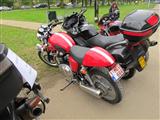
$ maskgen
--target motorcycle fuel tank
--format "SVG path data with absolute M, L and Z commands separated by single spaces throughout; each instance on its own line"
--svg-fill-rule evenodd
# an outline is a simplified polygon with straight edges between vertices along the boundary
M 94 48 L 89 49 L 86 53 L 83 59 L 82 65 L 83 64 L 85 66 L 104 67 L 108 67 L 113 65 L 115 61 L 115 60 L 111 54 L 107 51 L 102 48 L 98 47 L 94 47 Z
M 55 33 L 50 37 L 48 41 L 51 45 L 57 49 L 60 49 L 64 52 L 69 53 L 71 47 L 75 45 L 75 43 L 73 39 L 67 34 L 63 32 L 59 32 L 61 33 Z

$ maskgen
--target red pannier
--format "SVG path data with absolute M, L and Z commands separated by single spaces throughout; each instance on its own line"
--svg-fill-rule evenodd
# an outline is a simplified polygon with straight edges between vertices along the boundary
M 147 39 L 149 37 L 156 31 L 160 23 L 160 19 L 158 15 L 158 14 L 155 13 L 155 12 L 147 10 L 138 10 L 134 12 L 125 17 L 125 19 L 124 19 L 120 28 L 121 32 L 124 36 L 124 38 L 128 39 L 131 42 L 136 42 Z

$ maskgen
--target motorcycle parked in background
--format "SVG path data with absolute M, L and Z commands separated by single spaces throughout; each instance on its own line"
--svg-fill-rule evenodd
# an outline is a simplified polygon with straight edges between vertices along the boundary
M 111 36 L 115 35 L 120 34 L 120 27 L 122 23 L 122 22 L 118 20 L 119 16 L 119 10 L 115 10 L 117 11 L 114 11 L 114 13 L 106 14 L 101 17 L 97 24 L 98 24 L 99 29 L 100 29 L 99 33 L 106 36 Z
M 11 50 L 5 47 L 5 45 L 1 44 L 0 45 L 0 67 L 1 65 L 0 74 L 0 119 L 3 120 L 27 120 L 38 119 L 43 112 L 44 114 L 46 107 L 46 103 L 50 103 L 48 98 L 44 97 L 40 91 L 41 89 L 40 85 L 35 82 L 37 76 L 37 72 L 26 63 L 20 58 Z
M 80 87 L 81 89 L 98 98 L 101 98 L 107 101 L 112 104 L 115 104 L 121 101 L 122 97 L 122 87 L 119 80 L 123 77 L 124 73 L 124 72 L 120 65 L 116 63 L 115 64 L 115 60 L 111 54 L 102 48 L 98 47 L 88 48 L 86 47 L 76 46 L 74 41 L 69 35 L 64 32 L 55 33 L 51 33 L 49 32 L 51 27 L 49 26 L 54 26 L 58 24 L 56 23 L 57 24 L 48 25 L 48 30 L 40 30 L 45 26 L 41 26 L 37 34 L 38 38 L 43 41 L 44 44 L 40 45 L 40 44 L 37 45 L 38 51 L 44 52 L 42 51 L 47 50 L 52 51 L 56 54 L 55 55 L 51 57 L 56 60 L 57 65 L 63 72 L 66 77 L 67 81 L 69 81 L 69 84 L 61 90 L 63 90 L 71 84 L 73 83 L 77 83 Z M 48 34 L 47 37 L 43 35 L 47 34 Z M 43 32 L 46 31 L 45 33 Z

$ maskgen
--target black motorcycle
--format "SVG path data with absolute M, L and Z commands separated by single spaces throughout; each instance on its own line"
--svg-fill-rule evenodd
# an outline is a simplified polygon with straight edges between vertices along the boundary
M 49 103 L 49 99 L 43 96 L 41 92 L 40 93 L 41 88 L 40 85 L 35 82 L 37 76 L 37 72 L 26 63 L 20 58 L 11 50 L 5 47 L 5 45 L 1 44 L 0 45 L 0 120 L 27 120 L 38 119 L 41 114 L 45 112 L 46 107 L 46 103 Z
M 120 34 L 120 27 L 122 23 L 122 22 L 118 20 L 120 12 L 119 14 L 119 10 L 116 10 L 115 12 L 108 14 L 104 14 L 97 23 L 99 28 L 99 33 L 106 36 L 111 36 L 115 35 Z
M 150 41 L 149 38 L 157 29 L 160 23 L 159 15 L 152 11 L 146 10 L 138 10 L 126 16 L 122 23 L 120 27 L 121 34 L 116 35 L 112 36 L 105 36 L 98 33 L 96 29 L 91 25 L 86 22 L 85 17 L 83 14 L 86 10 L 87 9 L 82 9 L 80 13 L 74 13 L 71 15 L 65 18 L 62 26 L 65 31 L 73 38 L 78 45 L 83 46 L 91 47 L 98 46 L 104 48 L 108 51 L 115 57 L 116 61 L 117 62 L 123 67 L 126 72 L 125 77 L 124 75 L 123 79 L 128 79 L 134 76 L 136 70 L 141 71 L 144 69 L 147 64 L 147 63 L 149 56 L 149 52 L 148 50 L 150 46 L 154 46 L 158 43 L 155 41 Z

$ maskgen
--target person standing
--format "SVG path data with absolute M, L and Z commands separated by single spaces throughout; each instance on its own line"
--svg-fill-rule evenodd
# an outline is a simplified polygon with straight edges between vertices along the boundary
M 114 1 L 113 1 L 109 10 L 109 14 L 112 19 L 113 20 L 117 20 L 120 16 L 120 14 L 118 6 L 116 2 Z

